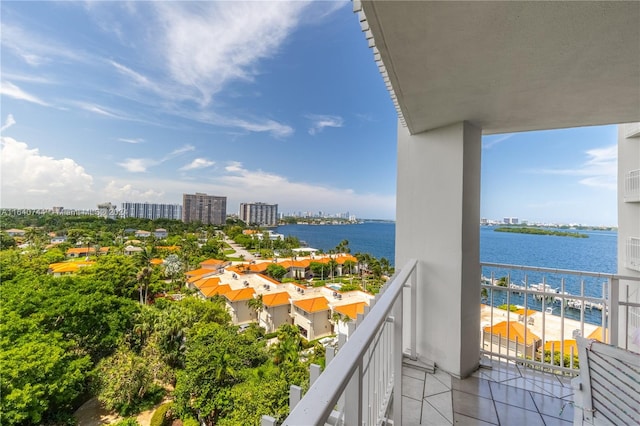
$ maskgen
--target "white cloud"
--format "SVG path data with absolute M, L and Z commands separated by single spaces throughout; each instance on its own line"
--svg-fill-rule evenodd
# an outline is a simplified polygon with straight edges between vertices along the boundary
M 137 144 L 141 143 L 145 141 L 143 138 L 118 138 L 119 141 L 132 144 Z
M 124 118 L 112 112 L 108 111 L 105 107 L 94 104 L 86 103 L 77 103 L 79 107 L 87 111 L 111 118 L 116 118 L 120 119 Z
M 0 161 L 2 172 L 2 205 L 6 207 L 41 206 L 46 203 L 53 205 L 62 205 L 89 199 L 93 194 L 93 177 L 86 172 L 84 168 L 71 159 L 67 158 L 58 159 L 41 155 L 38 149 L 30 149 L 27 144 L 8 137 L 2 137 L 2 148 L 0 156 Z
M 158 160 L 154 160 L 145 158 L 126 158 L 124 162 L 116 163 L 120 166 L 124 168 L 129 172 L 136 173 L 146 172 L 149 167 L 159 164 Z
M 112 180 L 105 186 L 104 191 L 105 197 L 112 200 L 117 200 L 117 202 L 130 201 L 161 201 L 165 191 L 150 189 L 152 188 L 139 189 L 130 184 L 119 184 L 114 180 Z
M 294 133 L 294 129 L 287 125 L 282 124 L 273 120 L 260 120 L 251 122 L 246 120 L 234 118 L 225 118 L 219 120 L 219 124 L 226 124 L 231 126 L 240 128 L 247 131 L 260 133 L 263 132 L 271 133 L 272 136 L 277 137 L 286 137 L 291 135 Z
M 212 166 L 216 163 L 213 161 L 208 160 L 204 158 L 196 158 L 190 163 L 180 168 L 179 170 L 185 170 L 183 171 L 205 168 Z
M 83 60 L 83 55 L 73 51 L 46 37 L 42 37 L 28 32 L 24 29 L 14 25 L 8 24 L 3 19 L 2 38 L 2 44 L 28 64 L 35 67 L 50 62 L 52 58 L 63 58 L 69 60 L 79 61 Z
M 176 157 L 184 153 L 194 151 L 195 149 L 194 145 L 187 144 L 171 152 L 164 157 L 163 158 L 160 162 L 164 162 Z
M 179 83 L 197 90 L 201 105 L 209 104 L 213 95 L 220 91 L 227 82 L 242 80 L 251 80 L 257 73 L 256 67 L 259 61 L 276 55 L 280 46 L 296 26 L 301 12 L 306 6 L 306 2 L 155 2 L 154 5 L 162 27 L 159 34 L 159 46 L 163 52 L 169 72 L 173 79 Z
M 515 133 L 508 133 L 510 134 L 494 135 L 485 137 L 487 138 L 485 143 L 483 143 L 482 148 L 485 149 L 489 149 L 498 144 L 511 138 L 517 134 Z
M 567 169 L 549 169 L 535 170 L 536 173 L 558 175 L 582 177 L 578 183 L 588 186 L 607 189 L 613 191 L 617 191 L 617 145 L 612 145 L 607 147 L 591 149 L 585 152 L 587 159 L 580 167 Z
M 8 114 L 7 119 L 6 117 L 5 124 L 0 128 L 0 132 L 7 130 L 9 128 L 15 124 L 16 124 L 16 122 L 12 114 Z
M 124 162 L 116 163 L 125 169 L 129 172 L 134 173 L 145 173 L 149 168 L 163 163 L 181 155 L 182 154 L 195 150 L 194 145 L 187 144 L 169 153 L 159 160 L 150 158 L 126 158 Z
M 50 106 L 47 103 L 39 98 L 24 91 L 17 86 L 8 81 L 2 81 L 0 88 L 0 94 L 16 99 L 38 104 L 42 106 Z
M 321 132 L 324 128 L 329 127 L 338 128 L 343 127 L 344 121 L 342 117 L 330 115 L 322 115 L 310 114 L 305 117 L 312 121 L 311 126 L 309 130 L 309 134 L 314 135 Z

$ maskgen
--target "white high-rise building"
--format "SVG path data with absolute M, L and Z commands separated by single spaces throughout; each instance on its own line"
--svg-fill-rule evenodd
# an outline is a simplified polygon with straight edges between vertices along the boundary
M 278 222 L 278 204 L 268 204 L 260 202 L 256 202 L 254 203 L 241 203 L 239 215 L 240 219 L 248 225 L 269 226 L 277 226 Z
M 178 204 L 164 204 L 132 202 L 122 202 L 122 212 L 123 216 L 128 217 L 152 219 L 159 219 L 161 218 L 178 220 L 182 220 L 182 206 Z

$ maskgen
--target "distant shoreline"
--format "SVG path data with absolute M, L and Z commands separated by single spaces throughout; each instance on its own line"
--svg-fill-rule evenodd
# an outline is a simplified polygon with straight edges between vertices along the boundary
M 493 230 L 496 232 L 519 233 L 522 234 L 543 235 L 558 236 L 564 237 L 581 238 L 588 238 L 590 237 L 586 234 L 575 232 L 557 231 L 539 228 L 523 227 L 499 227 Z

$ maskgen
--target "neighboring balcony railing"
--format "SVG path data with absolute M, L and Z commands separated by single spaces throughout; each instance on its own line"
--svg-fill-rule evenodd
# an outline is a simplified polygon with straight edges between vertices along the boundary
M 640 238 L 634 237 L 629 237 L 626 242 L 625 259 L 625 266 L 630 269 L 640 271 Z
M 640 314 L 639 292 L 640 278 L 599 273 L 488 263 L 482 263 L 482 316 L 481 320 L 482 346 L 481 351 L 484 355 L 521 363 L 545 370 L 573 375 L 578 373 L 576 336 L 586 337 L 637 351 L 639 342 L 635 342 Z
M 624 183 L 624 202 L 640 202 L 640 169 L 637 170 L 633 170 L 627 173 L 626 172 Z
M 377 425 L 386 423 L 389 413 L 393 412 L 393 424 L 401 425 L 401 374 L 403 350 L 402 344 L 403 310 L 410 310 L 411 325 L 409 356 L 416 357 L 416 311 L 415 300 L 417 265 L 416 260 L 409 260 L 385 285 L 378 296 L 372 301 L 365 318 L 359 316 L 354 330 L 350 330 L 349 337 L 332 360 L 328 359 L 324 373 L 312 378 L 310 388 L 304 396 L 291 410 L 283 425 L 323 424 L 342 425 Z M 411 292 L 411 307 L 403 307 L 403 291 L 406 287 Z M 263 424 L 273 424 L 267 419 L 263 417 Z

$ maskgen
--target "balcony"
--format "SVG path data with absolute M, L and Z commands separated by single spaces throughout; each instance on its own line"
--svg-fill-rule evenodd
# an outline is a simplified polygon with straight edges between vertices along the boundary
M 640 238 L 633 237 L 629 237 L 626 242 L 626 258 L 625 266 L 630 269 L 637 271 L 640 271 Z
M 626 174 L 624 180 L 624 202 L 640 202 L 640 169 L 638 170 L 633 170 L 627 173 Z
M 342 338 L 338 353 L 327 350 L 327 367 L 322 374 L 312 372 L 310 389 L 302 399 L 300 388 L 292 401 L 292 410 L 284 425 L 317 424 L 350 425 L 355 424 L 569 424 L 573 416 L 573 391 L 569 380 L 578 373 L 572 341 L 578 334 L 638 351 L 638 342 L 633 340 L 633 331 L 640 326 L 640 305 L 637 301 L 640 278 L 580 271 L 572 271 L 497 264 L 482 264 L 482 310 L 479 333 L 493 332 L 498 338 L 481 339 L 481 366 L 469 378 L 461 379 L 450 375 L 424 360 L 416 350 L 416 314 L 415 295 L 419 265 L 412 259 L 390 280 L 364 317 L 359 316 L 348 340 Z M 492 328 L 502 322 L 521 324 L 524 336 L 495 333 Z M 521 311 L 511 311 L 498 308 L 501 304 L 521 306 Z M 536 336 L 532 349 L 525 349 L 532 336 Z M 264 425 L 277 423 L 265 416 Z M 401 407 L 397 402 L 400 393 Z

